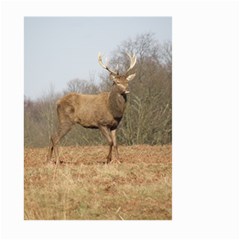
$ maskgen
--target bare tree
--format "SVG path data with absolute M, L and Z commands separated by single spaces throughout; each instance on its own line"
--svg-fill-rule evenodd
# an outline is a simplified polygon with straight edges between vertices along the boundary
M 50 142 L 48 158 L 47 160 L 50 161 L 53 153 L 54 152 L 56 158 L 56 162 L 59 163 L 59 156 L 57 144 L 71 129 L 76 123 L 81 125 L 86 128 L 99 129 L 106 138 L 109 144 L 109 152 L 107 156 L 107 164 L 112 160 L 112 147 L 114 146 L 118 160 L 118 152 L 116 136 L 116 130 L 123 116 L 127 100 L 127 94 L 129 93 L 128 86 L 128 82 L 135 78 L 135 73 L 130 74 L 130 72 L 134 67 L 136 63 L 136 57 L 129 55 L 130 61 L 130 66 L 125 73 L 120 75 L 118 71 L 112 71 L 107 65 L 103 64 L 101 55 L 99 53 L 98 58 L 99 64 L 110 73 L 110 78 L 113 82 L 112 88 L 110 92 L 104 92 L 99 94 L 91 95 L 74 93 L 70 93 L 57 101 L 57 111 L 59 123 L 58 129 L 56 133 L 52 135 Z
M 154 38 L 154 34 L 148 33 L 139 35 L 132 39 L 128 39 L 120 44 L 113 53 L 113 57 L 110 62 L 113 66 L 120 63 L 120 70 L 125 68 L 126 61 L 124 52 L 130 52 L 135 54 L 139 60 L 136 69 L 136 80 L 137 84 L 132 87 L 131 94 L 128 99 L 130 108 L 127 108 L 119 130 L 118 139 L 120 143 L 135 144 L 162 144 L 171 143 L 172 125 L 172 45 L 170 41 L 161 43 Z M 130 83 L 130 88 L 135 83 Z M 103 80 L 104 86 L 107 80 Z
M 70 80 L 67 84 L 68 89 L 66 90 L 69 92 L 73 92 L 89 94 L 94 94 L 98 92 L 98 88 L 96 84 L 94 83 L 93 79 L 89 81 L 78 79 L 72 79 L 74 80 Z

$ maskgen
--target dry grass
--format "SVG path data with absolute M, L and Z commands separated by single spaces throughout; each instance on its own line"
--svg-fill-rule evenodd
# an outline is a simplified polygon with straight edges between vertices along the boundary
M 171 145 L 163 146 L 157 146 L 139 145 L 137 146 L 120 146 L 119 150 L 122 163 L 102 164 L 108 150 L 108 146 L 66 147 L 61 147 L 60 152 L 61 160 L 64 162 L 58 166 L 54 164 L 45 164 L 47 148 L 25 148 L 25 152 L 24 197 L 24 216 L 26 220 L 61 219 L 131 220 L 152 219 L 170 220 L 172 217 L 172 176 Z

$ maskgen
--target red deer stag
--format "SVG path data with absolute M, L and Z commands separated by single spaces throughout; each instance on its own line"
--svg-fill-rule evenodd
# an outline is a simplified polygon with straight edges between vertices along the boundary
M 89 95 L 73 93 L 69 93 L 57 101 L 57 110 L 59 125 L 55 134 L 53 134 L 50 140 L 49 153 L 48 152 L 47 163 L 51 160 L 53 151 L 54 152 L 56 163 L 59 164 L 59 155 L 57 143 L 70 131 L 73 125 L 77 123 L 87 128 L 99 129 L 106 138 L 109 145 L 109 151 L 107 157 L 107 163 L 111 162 L 112 158 L 112 147 L 114 146 L 116 153 L 116 159 L 118 159 L 118 150 L 116 138 L 116 130 L 123 116 L 127 100 L 127 94 L 129 93 L 128 86 L 128 82 L 135 78 L 135 73 L 130 74 L 130 72 L 134 67 L 136 63 L 136 57 L 128 54 L 130 61 L 130 66 L 125 73 L 126 74 L 121 75 L 117 72 L 110 70 L 108 66 L 103 64 L 100 52 L 98 55 L 98 61 L 100 65 L 110 73 L 110 78 L 113 82 L 113 84 L 110 92 L 104 92 L 94 95 Z

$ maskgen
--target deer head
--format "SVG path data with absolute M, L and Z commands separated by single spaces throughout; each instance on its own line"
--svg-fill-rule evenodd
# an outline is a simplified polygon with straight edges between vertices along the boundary
M 100 65 L 110 73 L 110 78 L 118 88 L 118 89 L 122 94 L 126 94 L 129 93 L 128 86 L 128 82 L 134 79 L 137 73 L 129 74 L 130 72 L 134 67 L 136 63 L 136 59 L 137 60 L 135 55 L 131 56 L 131 55 L 127 53 L 127 54 L 130 59 L 130 66 L 125 73 L 120 75 L 118 71 L 117 72 L 110 69 L 107 65 L 103 64 L 101 55 L 99 52 L 98 57 L 98 61 Z

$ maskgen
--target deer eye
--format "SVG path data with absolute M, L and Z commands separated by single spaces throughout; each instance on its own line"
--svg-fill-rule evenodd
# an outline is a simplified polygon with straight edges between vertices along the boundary
M 118 79 L 117 79 L 114 81 L 118 84 L 121 84 L 121 81 Z
M 112 80 L 117 84 L 121 84 L 121 82 L 117 77 L 113 76 L 112 75 Z

